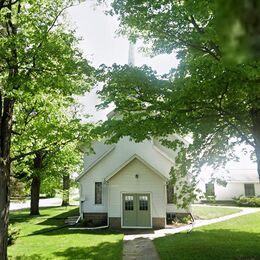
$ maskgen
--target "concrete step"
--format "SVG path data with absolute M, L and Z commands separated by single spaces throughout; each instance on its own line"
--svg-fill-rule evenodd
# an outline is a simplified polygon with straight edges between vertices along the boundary
M 72 217 L 67 217 L 67 219 L 65 219 L 65 224 L 72 225 L 73 225 L 77 224 L 80 218 L 80 216 L 70 216 Z

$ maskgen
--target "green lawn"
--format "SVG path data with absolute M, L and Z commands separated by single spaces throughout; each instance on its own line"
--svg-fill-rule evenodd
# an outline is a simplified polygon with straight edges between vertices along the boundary
M 221 217 L 227 215 L 233 214 L 241 211 L 240 209 L 236 208 L 230 208 L 219 206 L 210 206 L 212 207 L 194 205 L 192 207 L 192 212 L 196 220 L 197 219 L 209 219 Z
M 245 260 L 246 259 L 256 260 L 260 259 L 260 212 L 236 218 L 220 223 L 213 224 L 205 227 L 195 229 L 190 233 L 183 233 L 159 238 L 154 240 L 155 245 L 162 260 L 167 259 L 195 260 L 233 259 Z
M 8 248 L 8 252 L 10 259 L 64 259 L 121 259 L 122 255 L 122 244 L 123 234 L 118 233 L 107 230 L 92 231 L 84 230 L 68 230 L 68 228 L 61 228 L 64 224 L 64 219 L 70 215 L 78 215 L 78 208 L 72 207 L 55 207 L 51 208 L 41 209 L 41 217 L 30 217 L 27 210 L 12 212 L 10 218 L 10 222 L 20 229 L 20 234 L 14 245 L 13 245 Z M 49 231 L 54 228 L 55 230 Z

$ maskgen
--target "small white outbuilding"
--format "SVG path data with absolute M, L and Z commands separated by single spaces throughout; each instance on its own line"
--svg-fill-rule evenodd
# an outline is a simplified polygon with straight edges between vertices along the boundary
M 260 186 L 259 177 L 256 169 L 246 169 L 240 168 L 242 169 L 228 169 L 228 173 L 226 173 L 225 182 L 224 180 L 223 184 L 216 181 L 212 181 L 207 178 L 201 178 L 198 187 L 201 191 L 202 195 L 206 193 L 214 196 L 216 201 L 230 201 L 238 197 L 242 196 L 249 197 L 260 196 Z

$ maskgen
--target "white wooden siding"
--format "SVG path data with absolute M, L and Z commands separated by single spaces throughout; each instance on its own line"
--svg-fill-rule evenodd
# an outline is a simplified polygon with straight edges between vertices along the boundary
M 108 204 L 107 206 L 108 199 L 117 201 L 119 204 L 120 196 L 116 197 L 112 190 L 108 191 L 108 187 L 104 180 L 107 177 L 133 156 L 136 155 L 142 158 L 146 162 L 152 166 L 155 170 L 159 172 L 167 178 L 169 178 L 169 173 L 172 166 L 174 166 L 173 162 L 168 159 L 156 150 L 152 141 L 148 140 L 144 141 L 141 143 L 137 143 L 130 141 L 128 137 L 123 138 L 116 144 L 114 149 L 100 160 L 96 165 L 94 161 L 105 153 L 103 152 L 109 150 L 112 146 L 102 146 L 99 142 L 94 145 L 94 150 L 98 153 L 95 155 L 85 155 L 85 169 L 88 169 L 91 165 L 93 166 L 87 173 L 82 175 L 79 179 L 81 187 L 81 208 L 82 212 L 108 212 Z M 152 210 L 155 217 L 164 217 L 166 212 L 166 190 L 164 185 L 160 184 L 164 182 L 162 178 L 152 172 L 149 168 L 145 166 L 150 171 L 145 171 L 147 177 L 149 172 L 152 177 L 148 179 L 146 184 L 144 183 L 138 186 L 136 180 L 132 179 L 121 187 L 117 183 L 117 191 L 124 192 L 130 190 L 138 192 L 151 192 L 154 194 L 158 194 L 158 197 L 151 196 L 153 206 Z M 95 182 L 103 182 L 103 200 L 101 205 L 95 205 L 95 194 L 94 190 L 95 186 Z M 123 174 L 118 173 L 111 179 L 113 183 L 113 179 Z M 140 169 L 133 168 L 132 172 L 136 171 L 140 172 Z M 141 183 L 143 179 L 139 179 L 139 183 Z M 114 212 L 111 208 L 109 212 Z M 104 147 L 105 151 L 101 148 Z M 139 166 L 143 169 L 144 167 Z M 118 210 L 116 214 L 118 215 Z
M 152 206 L 151 205 L 152 217 L 165 217 L 166 211 L 165 185 L 165 181 L 150 169 L 137 159 L 135 159 L 132 161 L 109 180 L 109 212 L 108 210 L 109 217 L 121 217 L 121 205 L 122 193 L 150 193 Z M 138 174 L 138 178 L 136 178 L 135 174 Z

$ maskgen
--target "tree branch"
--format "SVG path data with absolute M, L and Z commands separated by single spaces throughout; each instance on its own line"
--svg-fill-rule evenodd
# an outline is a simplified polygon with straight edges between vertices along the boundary
M 234 129 L 238 132 L 242 140 L 249 144 L 251 146 L 255 149 L 256 148 L 254 143 L 250 141 L 248 137 L 246 137 L 248 136 L 244 134 L 236 125 L 231 122 L 227 120 L 227 123 Z
M 206 46 L 197 44 L 195 43 L 191 43 L 181 39 L 179 39 L 180 42 L 185 45 L 191 47 L 200 51 L 204 53 L 206 53 L 210 55 L 215 59 L 218 61 L 221 59 L 218 56 L 218 55 L 211 51 L 211 49 Z
M 51 144 L 35 150 L 29 151 L 31 152 L 24 153 L 20 153 L 20 155 L 13 157 L 10 159 L 11 162 L 19 160 L 24 158 L 30 155 L 37 153 L 37 152 L 48 151 L 50 150 L 52 146 L 58 146 L 56 145 L 63 146 L 71 142 L 72 140 L 70 139 L 60 143 L 58 142 L 51 143 Z
M 21 136 L 22 134 L 13 130 L 12 129 L 11 133 L 17 135 Z
M 197 31 L 198 32 L 202 34 L 204 33 L 204 30 L 201 28 L 200 28 L 195 19 L 193 15 L 192 14 L 190 18 L 187 17 L 187 19 L 194 27 Z
M 1 9 L 9 7 L 11 4 L 11 6 L 19 2 L 21 0 L 15 0 L 14 2 L 10 1 L 9 3 L 5 4 L 6 0 L 2 0 L 1 2 L 0 0 L 0 12 L 1 10 Z
M 53 20 L 50 26 L 47 30 L 43 36 L 41 41 L 37 46 L 34 54 L 32 58 L 32 65 L 28 70 L 26 74 L 27 79 L 29 77 L 36 66 L 36 58 L 38 51 L 42 46 L 42 45 L 47 38 L 48 34 L 54 27 L 58 19 L 63 12 L 67 9 L 71 7 L 75 6 L 77 5 L 72 4 L 71 5 L 63 7 L 56 15 Z M 28 54 L 28 52 L 26 56 L 27 58 Z

